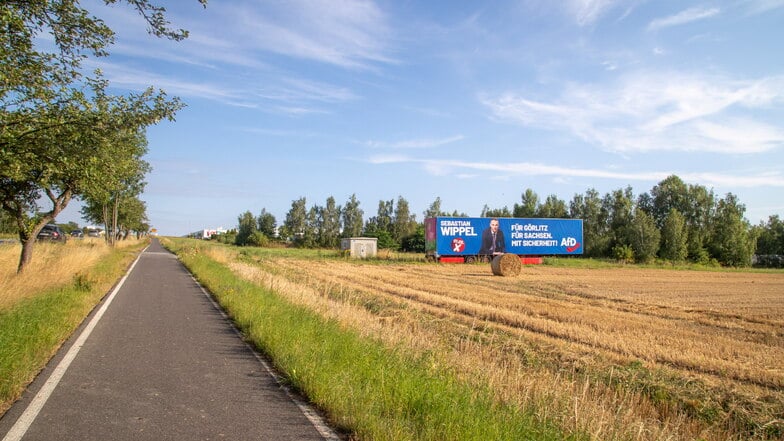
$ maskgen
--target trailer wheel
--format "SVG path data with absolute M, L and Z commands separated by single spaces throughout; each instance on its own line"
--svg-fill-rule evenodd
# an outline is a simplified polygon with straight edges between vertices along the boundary
M 465 263 L 471 264 L 476 262 L 476 256 L 466 256 L 465 259 Z

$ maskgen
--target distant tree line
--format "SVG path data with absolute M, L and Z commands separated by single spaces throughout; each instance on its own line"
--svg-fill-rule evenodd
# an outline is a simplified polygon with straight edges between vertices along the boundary
M 575 195 L 568 203 L 551 194 L 543 200 L 530 188 L 522 192 L 520 203 L 500 208 L 483 207 L 480 217 L 570 218 L 583 220 L 584 256 L 599 258 L 611 258 L 628 262 L 650 262 L 657 259 L 679 263 L 689 261 L 705 265 L 750 266 L 756 252 L 760 265 L 781 267 L 784 253 L 784 225 L 777 214 L 770 216 L 768 222 L 753 226 L 744 218 L 745 207 L 732 192 L 719 199 L 704 186 L 684 183 L 678 176 L 673 175 L 664 179 L 647 192 L 635 196 L 631 187 L 614 190 L 602 196 L 594 189 Z M 305 197 L 294 200 L 279 230 L 274 216 L 264 210 L 256 217 L 249 210 L 238 217 L 238 230 L 220 239 L 240 245 L 264 245 L 274 240 L 290 242 L 299 247 L 336 248 L 343 237 L 365 236 L 378 238 L 378 247 L 415 252 L 424 252 L 424 226 L 410 210 L 408 201 L 403 197 L 379 201 L 376 214 L 364 221 L 364 213 L 355 194 L 341 207 L 331 195 L 324 206 L 315 204 L 309 207 Z M 442 210 L 440 196 L 423 212 L 424 218 L 439 216 L 468 216 L 460 211 L 446 212 Z

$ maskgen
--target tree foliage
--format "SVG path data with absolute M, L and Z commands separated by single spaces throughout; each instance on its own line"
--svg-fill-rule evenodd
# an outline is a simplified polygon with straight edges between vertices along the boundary
M 541 205 L 536 209 L 536 217 L 541 218 L 566 218 L 568 215 L 568 211 L 566 203 L 555 195 L 549 195 Z
M 513 217 L 536 217 L 539 206 L 539 201 L 538 196 L 531 188 L 527 188 L 521 196 L 521 203 L 519 204 L 515 203 L 513 209 Z
M 688 254 L 687 242 L 688 238 L 685 218 L 677 209 L 672 207 L 663 222 L 661 233 L 661 239 L 660 256 L 664 259 L 674 262 L 681 262 L 685 260 Z
M 626 227 L 626 241 L 633 251 L 635 260 L 642 263 L 645 263 L 653 261 L 659 249 L 661 236 L 660 232 L 656 226 L 653 217 L 639 207 L 635 209 L 631 223 Z
M 768 219 L 767 223 L 761 223 L 758 228 L 757 253 L 765 255 L 784 255 L 784 224 L 778 215 L 771 215 Z
M 356 199 L 356 194 L 352 194 L 348 201 L 345 204 L 341 215 L 343 224 L 343 228 L 342 237 L 357 237 L 361 236 L 364 226 L 363 218 L 364 214 L 363 210 L 360 207 L 360 202 Z
M 154 92 L 152 88 L 142 93 L 125 96 L 111 96 L 106 93 L 108 85 L 97 71 L 92 78 L 82 79 L 81 62 L 89 56 L 106 56 L 114 38 L 113 31 L 74 0 L 7 0 L 0 5 L 0 64 L 2 71 L 0 78 L 0 206 L 15 220 L 19 237 L 23 245 L 18 268 L 20 273 L 32 258 L 34 239 L 45 224 L 53 221 L 75 196 L 97 196 L 100 188 L 113 195 L 114 227 L 120 209 L 118 187 L 107 181 L 115 178 L 110 172 L 118 164 L 112 161 L 118 139 L 124 136 L 139 137 L 143 129 L 164 119 L 171 119 L 182 104 L 176 99 L 169 100 L 163 92 Z M 185 37 L 185 31 L 171 30 L 163 9 L 146 0 L 125 0 L 145 18 L 152 34 L 177 40 Z M 50 40 L 53 45 L 38 45 L 40 40 Z M 49 201 L 48 209 L 39 206 L 40 201 Z M 104 203 L 110 198 L 100 196 Z M 106 0 L 107 5 L 118 0 Z
M 716 215 L 712 224 L 713 228 L 711 240 L 709 246 L 711 254 L 724 264 L 732 266 L 747 266 L 751 264 L 751 258 L 754 253 L 754 248 L 756 244 L 756 238 L 753 234 L 748 223 L 743 217 L 745 206 L 739 203 L 735 195 L 729 193 L 718 202 L 716 208 Z
M 393 229 L 393 237 L 397 243 L 401 243 L 403 239 L 413 234 L 416 230 L 416 215 L 410 212 L 408 201 L 399 195 L 394 212 Z
M 579 219 L 583 219 L 583 231 L 584 253 L 590 257 L 600 257 L 609 255 L 611 244 L 611 239 L 609 233 L 609 213 L 606 208 L 602 204 L 602 200 L 595 189 L 589 189 L 582 195 L 576 194 L 570 203 L 569 214 L 571 218 Z
M 318 245 L 327 248 L 336 248 L 339 246 L 341 226 L 341 207 L 337 205 L 334 197 L 329 196 L 326 201 L 326 205 L 320 210 L 321 226 L 318 237 Z
M 238 225 L 237 234 L 235 238 L 235 245 L 244 246 L 248 245 L 255 246 L 259 245 L 258 240 L 257 220 L 251 211 L 247 211 L 238 216 Z
M 493 217 L 497 218 L 504 217 L 512 217 L 512 212 L 506 206 L 502 208 L 498 209 L 492 209 L 487 206 L 489 205 L 484 205 L 479 217 Z
M 291 240 L 298 245 L 302 245 L 304 242 L 306 231 L 308 214 L 306 206 L 306 197 L 302 197 L 292 202 L 290 210 L 286 215 L 282 231 L 283 236 Z
M 274 238 L 277 234 L 277 222 L 275 216 L 268 212 L 263 207 L 257 219 L 257 228 L 259 232 L 263 234 L 270 239 Z

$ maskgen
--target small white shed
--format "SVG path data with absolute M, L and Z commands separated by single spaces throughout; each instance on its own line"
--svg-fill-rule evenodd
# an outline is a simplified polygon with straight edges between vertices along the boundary
M 350 257 L 357 258 L 366 258 L 375 257 L 377 254 L 377 238 L 365 237 L 354 237 L 350 238 L 343 238 L 341 241 L 341 251 L 348 254 Z

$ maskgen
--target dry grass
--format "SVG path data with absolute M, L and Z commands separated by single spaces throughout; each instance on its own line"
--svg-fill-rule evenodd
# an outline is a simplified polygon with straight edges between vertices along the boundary
M 498 278 L 484 265 L 377 265 L 352 262 L 265 258 L 256 263 L 230 263 L 236 274 L 266 286 L 370 336 L 413 351 L 437 352 L 468 381 L 491 385 L 499 397 L 557 421 L 568 430 L 589 432 L 597 439 L 677 440 L 695 439 L 718 440 L 775 437 L 784 411 L 784 273 L 729 273 L 633 269 L 572 269 L 527 266 L 519 277 Z
M 0 245 L 0 310 L 8 308 L 22 300 L 54 287 L 72 283 L 77 275 L 82 274 L 110 252 L 109 248 L 102 239 L 86 239 L 82 240 L 70 240 L 65 245 L 53 243 L 37 243 L 35 247 L 32 262 L 22 275 L 16 274 L 21 249 L 21 245 Z M 137 244 L 135 240 L 120 241 L 117 246 L 121 248 Z

